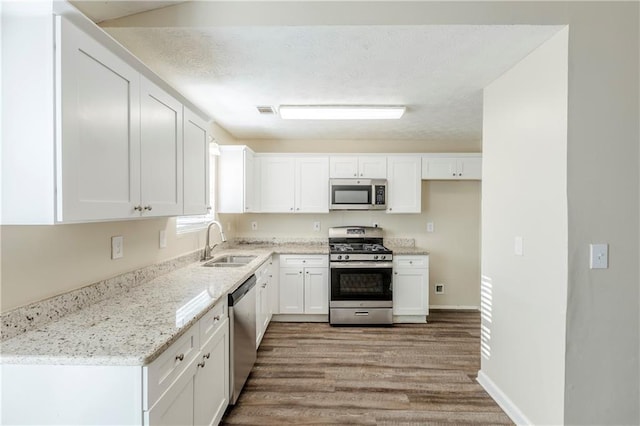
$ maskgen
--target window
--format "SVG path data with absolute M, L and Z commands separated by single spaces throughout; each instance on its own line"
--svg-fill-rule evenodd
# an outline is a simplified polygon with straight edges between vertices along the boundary
M 209 156 L 209 181 L 210 201 L 211 209 L 209 213 L 205 215 L 180 216 L 176 218 L 176 230 L 177 234 L 199 231 L 205 229 L 209 222 L 215 219 L 215 206 L 217 160 L 219 153 L 218 145 L 213 142 L 210 145 Z

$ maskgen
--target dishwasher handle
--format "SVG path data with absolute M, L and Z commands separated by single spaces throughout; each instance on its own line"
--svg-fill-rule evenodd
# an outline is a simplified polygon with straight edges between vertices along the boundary
M 234 291 L 228 295 L 228 303 L 230 307 L 236 304 L 251 290 L 255 287 L 257 280 L 254 273 L 242 284 Z

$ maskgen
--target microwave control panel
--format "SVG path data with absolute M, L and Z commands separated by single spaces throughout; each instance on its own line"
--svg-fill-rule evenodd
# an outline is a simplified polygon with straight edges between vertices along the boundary
M 374 204 L 378 205 L 382 205 L 386 204 L 385 199 L 385 186 L 383 185 L 376 185 L 374 186 L 375 192 L 375 200 Z

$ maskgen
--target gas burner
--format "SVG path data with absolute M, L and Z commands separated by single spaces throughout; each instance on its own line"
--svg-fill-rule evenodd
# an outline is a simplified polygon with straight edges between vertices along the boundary
M 358 261 L 389 262 L 392 258 L 392 251 L 383 246 L 382 229 L 378 228 L 358 227 L 344 227 L 342 228 L 330 228 L 329 233 L 330 261 L 343 262 Z M 360 232 L 353 232 L 355 230 Z

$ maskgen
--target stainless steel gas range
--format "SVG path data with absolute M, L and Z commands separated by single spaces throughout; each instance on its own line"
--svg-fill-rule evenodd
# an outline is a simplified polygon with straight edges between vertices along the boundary
M 383 229 L 375 227 L 350 226 L 329 228 L 330 268 L 329 321 L 331 325 L 377 324 L 392 324 L 392 251 L 383 246 Z

